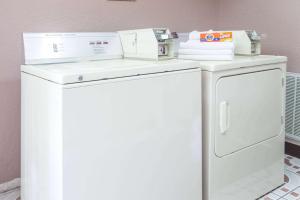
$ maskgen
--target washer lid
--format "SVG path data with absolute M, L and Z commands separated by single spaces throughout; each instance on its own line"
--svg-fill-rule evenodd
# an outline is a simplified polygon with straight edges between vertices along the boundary
M 167 72 L 189 69 L 199 68 L 199 62 L 179 60 L 153 61 L 124 60 L 120 59 L 118 60 L 112 60 L 94 61 L 75 63 L 54 64 L 48 65 L 21 65 L 21 71 L 59 84 L 66 84 L 99 80 L 103 80 L 108 79 L 125 77 L 132 76 L 149 74 Z
M 287 57 L 281 56 L 261 55 L 259 56 L 235 56 L 234 60 L 232 61 L 200 61 L 200 66 L 202 70 L 215 72 L 213 71 L 221 71 L 239 68 L 252 67 L 257 66 L 270 64 L 285 63 L 287 62 Z

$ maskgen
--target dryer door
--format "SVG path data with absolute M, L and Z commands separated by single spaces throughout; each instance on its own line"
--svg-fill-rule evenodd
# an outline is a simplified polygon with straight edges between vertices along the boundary
M 283 110 L 283 88 L 282 79 L 283 75 L 282 71 L 278 69 L 258 72 L 225 77 L 218 80 L 216 87 L 216 118 L 215 151 L 217 156 L 222 157 L 245 148 L 277 136 L 281 134 Z

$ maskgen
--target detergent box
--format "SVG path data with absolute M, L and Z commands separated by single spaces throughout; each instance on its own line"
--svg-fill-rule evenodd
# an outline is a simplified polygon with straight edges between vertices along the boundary
M 203 42 L 232 42 L 233 40 L 233 33 L 231 32 L 209 32 L 205 33 L 200 33 L 200 41 Z

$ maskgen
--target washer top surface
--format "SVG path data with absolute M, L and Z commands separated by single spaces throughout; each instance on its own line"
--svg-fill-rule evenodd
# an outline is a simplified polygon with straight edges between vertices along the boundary
M 198 61 L 200 64 L 201 69 L 205 71 L 211 71 L 211 72 L 228 70 L 232 69 L 250 67 L 265 65 L 270 64 L 284 63 L 287 62 L 287 57 L 283 56 L 282 56 L 261 55 L 257 56 L 235 56 L 234 60 L 232 61 Z
M 20 70 L 24 73 L 30 74 L 59 84 L 66 84 L 83 82 L 109 79 L 132 76 L 148 74 L 167 72 L 189 69 L 199 68 L 199 63 L 194 61 L 180 60 L 172 59 L 174 60 L 158 61 L 127 60 L 121 59 L 115 60 L 89 61 L 88 62 L 70 63 L 55 64 L 45 65 L 22 65 Z

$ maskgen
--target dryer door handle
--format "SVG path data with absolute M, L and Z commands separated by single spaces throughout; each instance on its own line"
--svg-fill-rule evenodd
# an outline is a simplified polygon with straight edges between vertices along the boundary
M 225 134 L 226 132 L 229 128 L 230 121 L 229 112 L 229 107 L 230 109 L 228 102 L 224 101 L 220 103 L 220 130 L 221 134 Z

